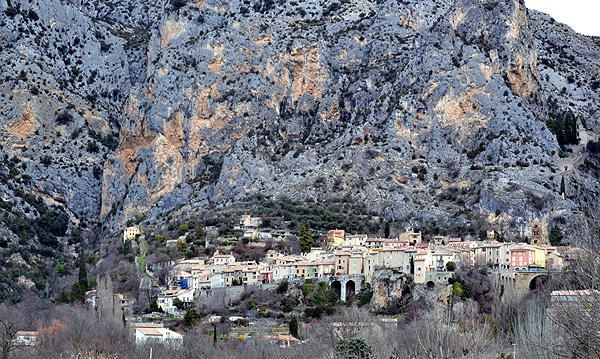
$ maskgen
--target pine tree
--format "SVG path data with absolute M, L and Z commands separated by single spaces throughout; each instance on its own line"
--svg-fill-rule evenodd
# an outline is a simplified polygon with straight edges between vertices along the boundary
M 554 246 L 560 246 L 562 243 L 563 234 L 562 232 L 557 226 L 553 227 L 549 235 L 549 240 L 551 245 Z
M 289 329 L 290 335 L 296 338 L 298 338 L 298 321 L 296 317 L 297 316 L 292 316 L 292 317 L 289 323 Z
M 59 294 L 55 299 L 56 302 L 59 303 L 69 303 L 70 299 L 69 298 L 69 292 L 66 290 L 61 291 Z
M 372 359 L 376 358 L 376 354 L 372 347 L 362 338 L 355 338 L 348 340 L 341 340 L 338 344 L 335 351 L 335 359 Z
M 310 234 L 310 229 L 307 222 L 303 223 L 301 223 L 300 238 L 300 246 L 302 253 L 306 253 L 310 252 L 312 247 L 315 245 L 314 240 Z
M 196 326 L 197 322 L 197 320 L 201 317 L 199 313 L 193 308 L 187 308 L 186 313 L 184 317 L 184 320 L 183 325 L 185 329 L 190 329 Z

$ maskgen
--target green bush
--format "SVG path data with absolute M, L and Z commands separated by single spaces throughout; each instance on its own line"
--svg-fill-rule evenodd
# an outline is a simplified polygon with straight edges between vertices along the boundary
M 446 271 L 451 272 L 453 272 L 456 268 L 456 264 L 453 262 L 451 261 L 446 263 Z
M 373 296 L 373 292 L 370 290 L 366 290 L 357 294 L 356 296 L 358 300 L 358 306 L 361 307 L 367 304 L 369 304 Z
M 312 279 L 306 279 L 306 281 L 302 288 L 302 292 L 304 296 L 305 297 L 306 297 L 311 294 L 314 290 L 314 286 L 313 281 Z

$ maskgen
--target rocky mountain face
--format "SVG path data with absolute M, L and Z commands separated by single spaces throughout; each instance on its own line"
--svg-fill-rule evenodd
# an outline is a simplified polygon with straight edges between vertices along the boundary
M 0 56 L 3 66 L 0 90 L 2 153 L 6 161 L 14 157 L 24 164 L 18 176 L 1 183 L 4 201 L 14 200 L 16 186 L 66 210 L 74 222 L 90 229 L 99 226 L 114 234 L 136 215 L 155 220 L 168 211 L 197 212 L 209 206 L 225 206 L 255 193 L 314 199 L 348 196 L 389 218 L 445 219 L 468 225 L 475 216 L 483 217 L 507 235 L 528 236 L 533 219 L 560 226 L 572 240 L 591 236 L 590 224 L 600 219 L 597 157 L 576 144 L 563 151 L 547 123 L 549 118 L 575 118 L 582 144 L 600 134 L 600 40 L 577 34 L 543 14 L 526 9 L 523 1 L 433 0 L 345 0 L 337 2 L 275 0 L 121 1 L 0 0 Z M 564 177 L 565 195 L 560 194 Z

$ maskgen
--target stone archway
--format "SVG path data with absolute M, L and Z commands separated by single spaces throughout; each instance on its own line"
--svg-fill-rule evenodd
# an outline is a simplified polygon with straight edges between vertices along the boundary
M 328 282 L 336 297 L 337 298 L 342 301 L 346 301 L 353 298 L 353 297 L 357 291 L 361 291 L 365 278 L 363 274 L 355 274 L 351 275 L 346 275 L 334 276 L 327 278 L 327 282 Z
M 541 274 L 534 276 L 529 282 L 529 290 L 532 291 L 538 289 L 544 285 L 545 285 L 548 280 L 548 275 L 546 274 Z
M 435 283 L 432 281 L 428 281 L 426 284 L 426 288 L 430 290 L 434 289 L 435 287 Z
M 346 282 L 345 295 L 345 299 L 342 300 L 347 301 L 351 301 L 353 298 L 355 294 L 356 290 L 356 285 L 354 281 L 353 280 L 349 280 Z

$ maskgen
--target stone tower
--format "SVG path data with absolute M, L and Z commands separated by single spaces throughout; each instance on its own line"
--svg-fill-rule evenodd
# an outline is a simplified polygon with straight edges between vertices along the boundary
M 534 245 L 537 244 L 543 244 L 542 226 L 541 222 L 533 222 L 532 225 L 532 233 L 531 237 L 530 244 Z

